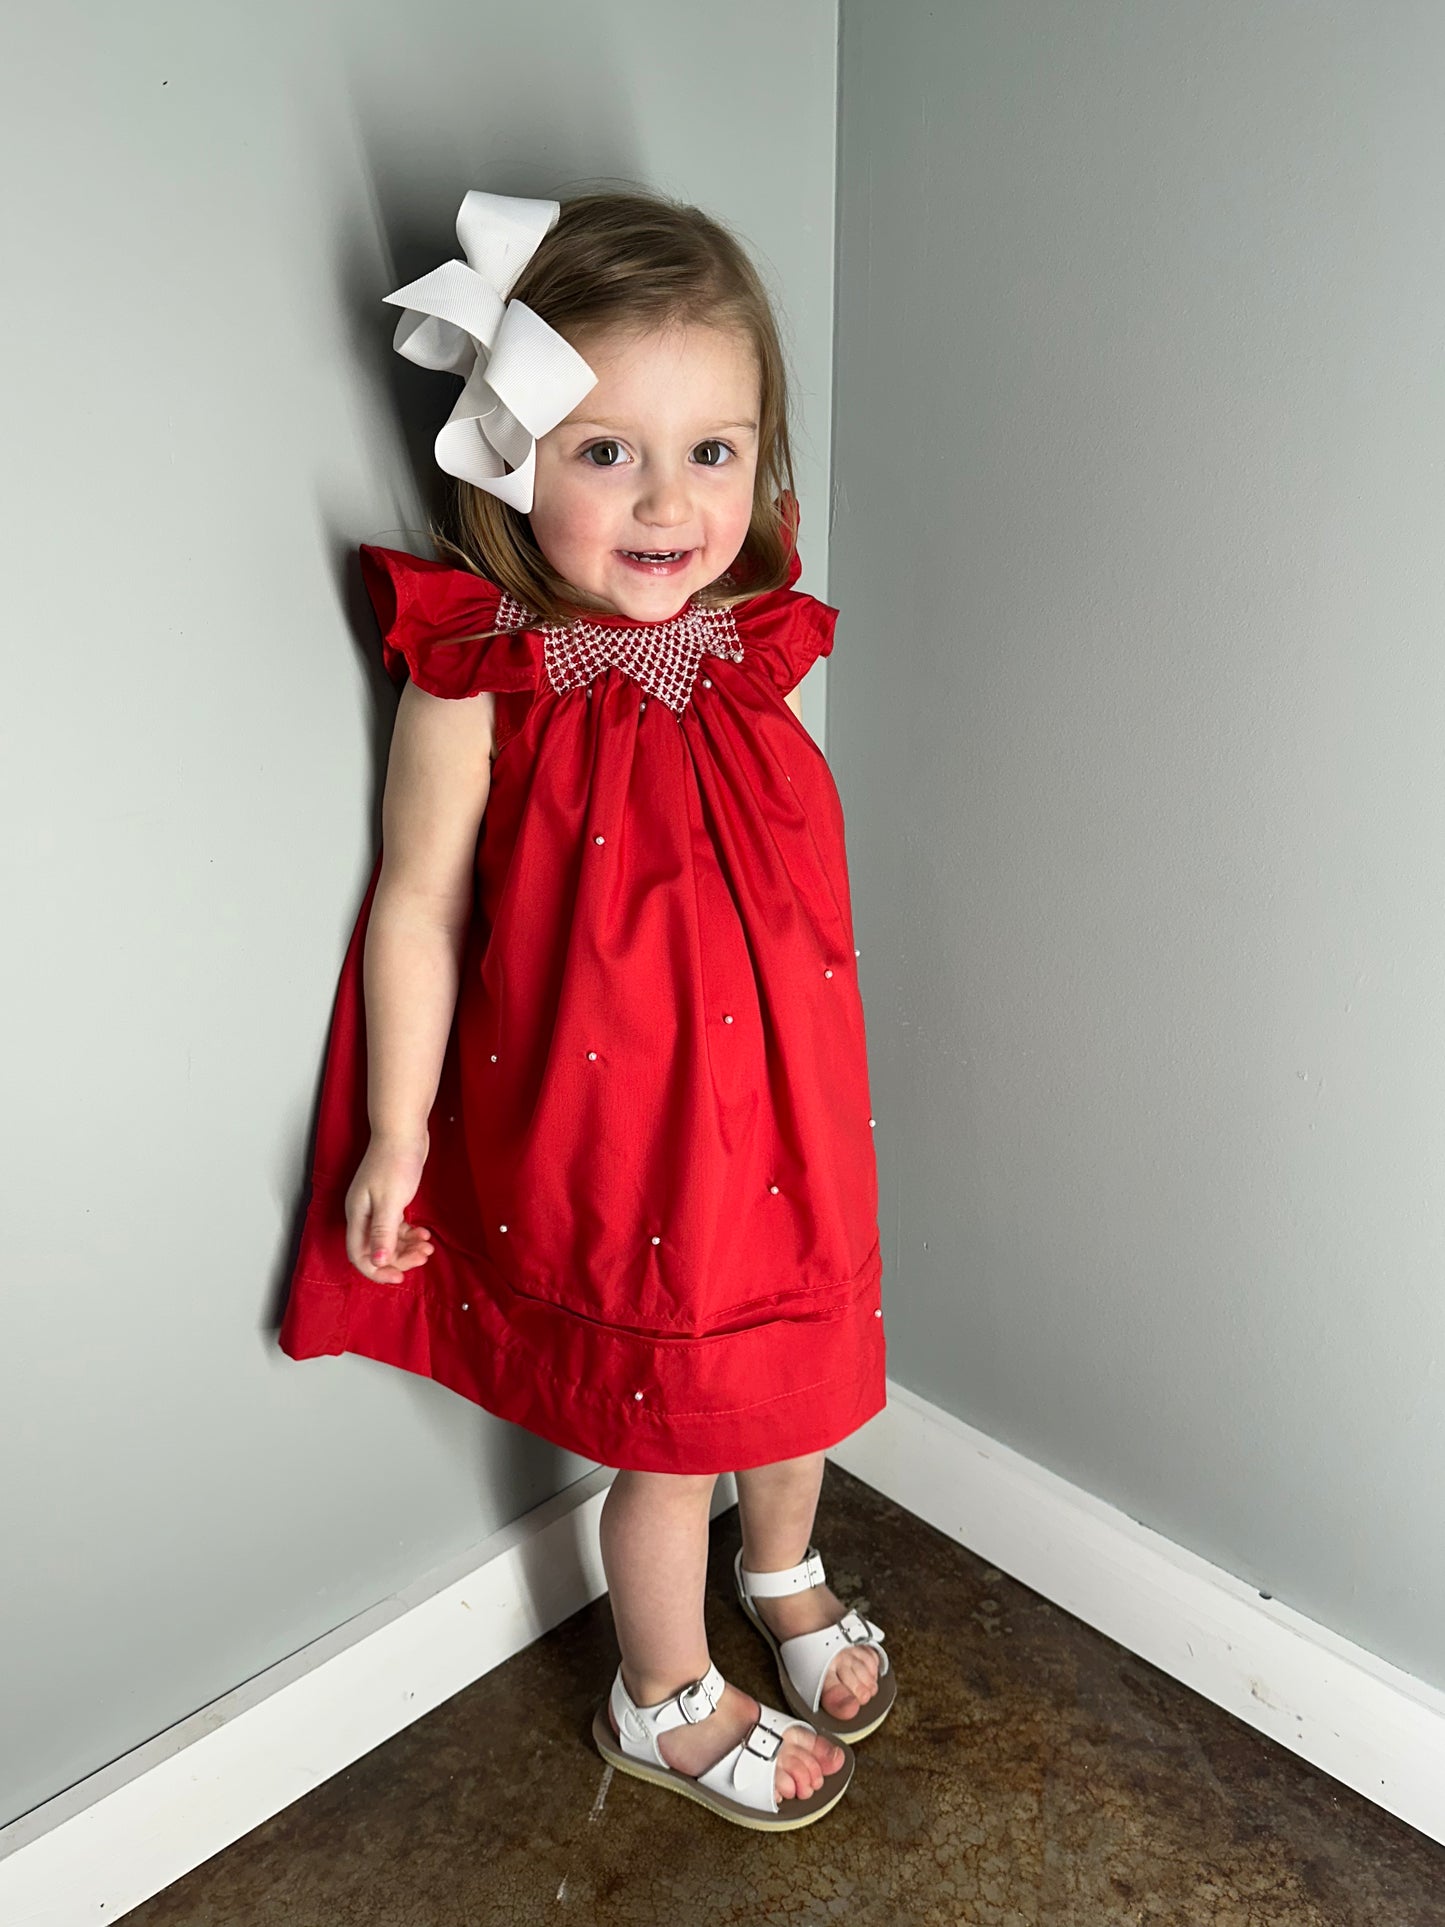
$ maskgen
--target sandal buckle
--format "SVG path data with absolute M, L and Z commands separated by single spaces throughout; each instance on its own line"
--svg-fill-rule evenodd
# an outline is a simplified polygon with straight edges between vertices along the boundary
M 698 1723 L 707 1718 L 715 1709 L 703 1683 L 703 1675 L 679 1691 L 676 1696 L 687 1723 Z
M 753 1753 L 759 1757 L 770 1761 L 776 1757 L 782 1742 L 781 1736 L 758 1721 L 745 1742 L 745 1750 Z M 753 1740 L 760 1737 L 768 1743 L 764 1747 L 754 1746 Z
M 837 1623 L 849 1644 L 868 1643 L 873 1637 L 867 1624 L 856 1610 L 851 1610 Z

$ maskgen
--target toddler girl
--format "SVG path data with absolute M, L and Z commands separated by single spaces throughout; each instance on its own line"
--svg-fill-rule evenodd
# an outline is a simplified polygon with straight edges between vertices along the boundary
M 330 1035 L 309 1204 L 279 1343 L 294 1358 L 353 1351 L 435 1378 L 492 1412 L 617 1472 L 601 1516 L 601 1543 L 622 1662 L 592 1731 L 603 1757 L 749 1827 L 808 1825 L 843 1797 L 857 1740 L 881 1724 L 897 1690 L 880 1629 L 835 1598 L 810 1540 L 826 1451 L 885 1405 L 876 1167 L 841 806 L 828 764 L 802 724 L 797 684 L 832 642 L 837 610 L 801 592 L 784 359 L 766 291 L 736 238 L 697 209 L 639 192 L 542 202 L 470 192 L 457 221 L 464 255 L 394 293 L 399 351 L 465 381 L 435 451 L 455 485 L 442 562 L 363 544 L 360 561 L 400 699 L 389 758 L 379 852 L 344 963 Z M 772 1649 L 787 1714 L 724 1682 L 708 1655 L 703 1599 L 712 1486 L 722 1470 L 736 1470 L 742 1542 L 733 1571 L 738 1602 Z

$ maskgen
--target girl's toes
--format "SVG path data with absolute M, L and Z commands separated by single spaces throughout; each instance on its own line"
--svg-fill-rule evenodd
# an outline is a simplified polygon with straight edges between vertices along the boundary
M 843 1683 L 835 1680 L 825 1687 L 822 1697 L 823 1708 L 834 1718 L 846 1721 L 852 1719 L 860 1709 L 861 1703 L 855 1693 Z
M 822 1697 L 824 1708 L 834 1719 L 849 1720 L 856 1716 L 877 1690 L 877 1657 L 870 1648 L 862 1652 L 839 1656 L 834 1674 L 825 1686 Z
M 817 1761 L 815 1748 L 809 1744 L 814 1737 L 796 1726 L 790 1730 L 799 1743 L 780 1756 L 773 1783 L 779 1800 L 805 1799 L 821 1784 L 822 1770 Z

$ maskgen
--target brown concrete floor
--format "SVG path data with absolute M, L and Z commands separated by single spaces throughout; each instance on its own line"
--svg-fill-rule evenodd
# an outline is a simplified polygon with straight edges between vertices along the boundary
M 824 1927 L 1445 1927 L 1445 1850 L 969 1553 L 829 1462 L 815 1532 L 833 1590 L 883 1625 L 901 1689 L 893 1716 L 858 1748 L 858 1770 L 841 1804 L 813 1826 L 771 1838 L 728 1824 L 687 1799 L 607 1768 L 587 1730 L 618 1661 L 609 1605 L 605 1597 L 124 1918 L 134 1927 L 515 1927 L 572 1919 L 597 1927 Z M 780 1706 L 770 1654 L 731 1596 L 730 1565 L 740 1534 L 736 1508 L 713 1521 L 707 1610 L 712 1656 L 728 1679 Z

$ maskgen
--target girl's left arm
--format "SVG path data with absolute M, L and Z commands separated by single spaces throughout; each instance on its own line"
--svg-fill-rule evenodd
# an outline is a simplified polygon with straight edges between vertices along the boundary
M 802 721 L 801 683 L 791 691 L 786 693 L 785 700 L 796 716 Z

